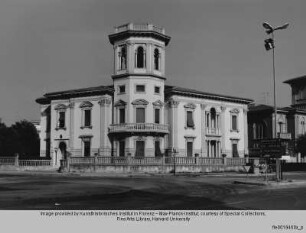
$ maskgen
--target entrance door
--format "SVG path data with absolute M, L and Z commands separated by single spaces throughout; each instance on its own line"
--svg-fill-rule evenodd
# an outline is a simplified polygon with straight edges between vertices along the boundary
M 59 147 L 59 148 L 61 155 L 59 158 L 59 160 L 64 159 L 66 159 L 67 151 L 67 147 L 65 142 L 60 142 Z
M 233 143 L 232 146 L 232 156 L 235 157 L 239 157 L 238 151 L 238 147 L 237 143 Z
M 119 155 L 120 157 L 124 157 L 125 155 L 125 141 L 120 141 L 119 144 Z
M 187 142 L 187 157 L 192 157 L 193 151 L 193 142 Z
M 138 157 L 144 157 L 145 151 L 145 142 L 143 141 L 136 141 L 136 152 L 135 156 Z

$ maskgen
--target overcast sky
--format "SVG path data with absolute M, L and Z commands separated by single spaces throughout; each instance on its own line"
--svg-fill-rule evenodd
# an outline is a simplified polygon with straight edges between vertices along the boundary
M 0 117 L 8 125 L 22 119 L 36 120 L 40 118 L 39 106 L 34 100 L 47 92 L 111 84 L 113 58 L 112 47 L 108 41 L 108 35 L 113 32 L 113 27 L 129 22 L 144 23 L 152 23 L 165 28 L 168 35 L 172 38 L 166 52 L 166 69 L 167 83 L 210 92 L 250 98 L 262 103 L 266 102 L 264 96 L 269 93 L 271 104 L 273 95 L 272 72 L 272 53 L 264 50 L 264 40 L 267 36 L 262 27 L 262 22 L 267 21 L 274 26 L 289 22 L 291 26 L 286 30 L 276 32 L 276 69 L 278 106 L 291 105 L 290 87 L 282 83 L 285 80 L 306 74 L 306 28 L 305 0 L 197 0 L 148 0 L 0 0 Z

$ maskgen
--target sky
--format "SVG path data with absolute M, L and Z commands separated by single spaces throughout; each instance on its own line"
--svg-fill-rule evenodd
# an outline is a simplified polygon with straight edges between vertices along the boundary
M 166 84 L 173 85 L 215 93 L 250 98 L 259 103 L 273 103 L 272 52 L 264 49 L 264 39 L 268 38 L 261 24 L 266 21 L 274 27 L 289 22 L 289 29 L 275 32 L 275 54 L 277 101 L 277 106 L 288 106 L 291 102 L 291 88 L 282 81 L 306 74 L 306 47 L 304 43 L 306 39 L 306 1 L 299 0 L 168 0 L 0 0 L 0 118 L 8 125 L 20 120 L 40 120 L 39 106 L 34 100 L 50 92 L 112 84 L 113 62 L 113 51 L 107 36 L 114 32 L 114 27 L 130 22 L 139 23 L 151 23 L 165 28 L 167 35 L 172 37 L 166 51 Z

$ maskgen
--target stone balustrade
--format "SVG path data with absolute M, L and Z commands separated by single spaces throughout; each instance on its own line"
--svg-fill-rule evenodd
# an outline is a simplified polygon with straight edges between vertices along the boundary
M 169 133 L 169 126 L 167 125 L 151 123 L 125 123 L 123 124 L 114 124 L 110 125 L 109 129 L 109 133 L 132 132 L 150 132 L 165 133 Z

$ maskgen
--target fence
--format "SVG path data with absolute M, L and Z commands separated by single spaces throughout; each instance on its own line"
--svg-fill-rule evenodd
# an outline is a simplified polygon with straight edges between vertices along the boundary
M 52 168 L 52 160 L 40 159 L 33 160 L 31 159 L 24 159 L 20 160 L 18 156 L 14 156 L 16 157 L 0 157 L 0 167 L 10 167 L 14 166 L 15 168 L 28 169 L 37 169 Z
M 14 166 L 16 163 L 16 157 L 0 157 L 0 165 Z
M 181 165 L 205 165 L 209 166 L 214 165 L 240 166 L 246 165 L 246 158 L 214 158 L 192 157 L 102 157 L 98 156 L 96 157 L 71 157 L 67 160 L 69 160 L 69 165 L 146 165 L 144 166 L 151 165 L 166 165 L 170 164 Z
M 36 167 L 47 166 L 51 166 L 52 164 L 51 160 L 19 160 L 19 166 L 24 167 Z

